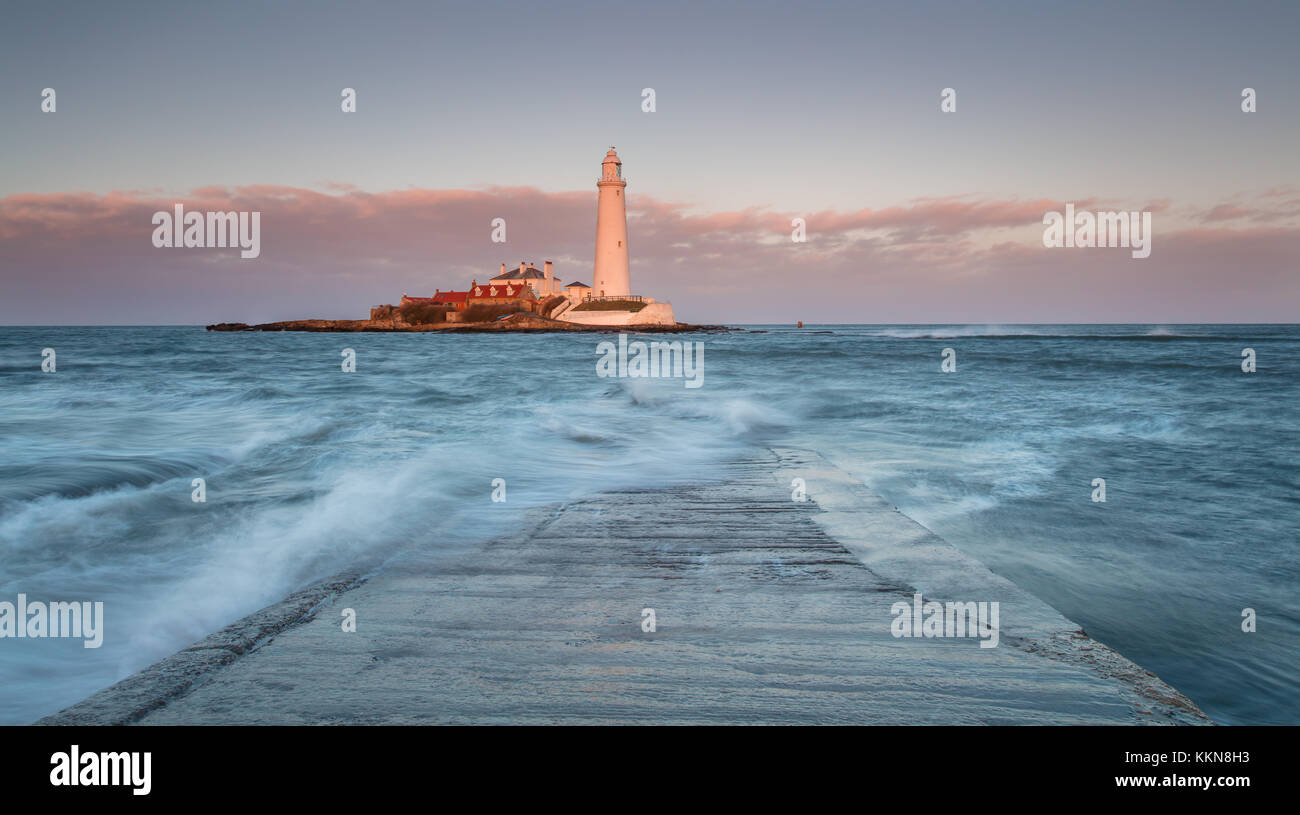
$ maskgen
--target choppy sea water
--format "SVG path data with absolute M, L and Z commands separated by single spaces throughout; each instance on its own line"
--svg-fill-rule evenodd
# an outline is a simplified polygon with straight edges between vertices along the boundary
M 226 334 L 185 327 L 0 328 L 0 600 L 101 600 L 108 620 L 103 648 L 85 650 L 77 640 L 0 640 L 0 723 L 26 722 L 59 709 L 321 576 L 413 546 L 452 548 L 517 529 L 527 509 L 614 487 L 693 482 L 718 463 L 762 443 L 811 447 L 868 484 L 911 516 L 1083 625 L 1088 632 L 1184 691 L 1220 723 L 1300 723 L 1300 682 L 1293 669 L 1300 646 L 1300 533 L 1300 326 L 1097 326 L 753 326 L 751 332 L 674 337 L 705 342 L 703 387 L 686 389 L 682 380 L 609 379 L 596 376 L 596 346 L 606 335 Z M 356 349 L 357 372 L 342 373 L 340 350 Z M 57 371 L 41 373 L 41 349 L 55 348 Z M 1241 350 L 1256 349 L 1257 372 L 1241 372 Z M 1258 631 L 1241 632 L 1242 609 L 1256 609 Z M 956 372 L 939 370 L 944 348 L 956 351 Z M 195 477 L 206 479 L 207 502 L 191 500 Z M 1092 479 L 1106 479 L 1107 501 L 1094 503 Z M 497 477 L 506 481 L 506 502 L 489 499 Z

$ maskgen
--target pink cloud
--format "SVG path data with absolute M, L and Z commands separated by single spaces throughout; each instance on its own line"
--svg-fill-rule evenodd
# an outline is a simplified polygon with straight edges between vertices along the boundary
M 1300 295 L 1295 281 L 1298 202 L 1281 187 L 1258 196 L 1251 208 L 1224 203 L 1202 212 L 1180 230 L 1174 214 L 1160 221 L 1149 260 L 1133 261 L 1126 250 L 1044 250 L 1039 239 L 1043 213 L 1065 207 L 1053 198 L 992 200 L 970 195 L 918 199 L 881 209 L 795 213 L 756 207 L 727 212 L 694 212 L 689 206 L 636 196 L 629 211 L 634 283 L 647 294 L 673 301 L 681 318 L 707 321 L 824 320 L 881 322 L 1175 319 L 1296 320 Z M 0 320 L 8 323 L 203 322 L 363 316 L 369 306 L 412 293 L 457 287 L 497 274 L 499 263 L 554 260 L 561 279 L 590 281 L 596 195 L 592 191 L 548 193 L 531 187 L 365 192 L 348 185 L 325 185 L 327 192 L 272 185 L 199 188 L 176 200 L 153 190 L 108 193 L 18 194 L 0 199 L 0 261 L 6 280 Z M 254 210 L 262 212 L 261 258 L 241 262 L 234 250 L 171 250 L 152 247 L 152 214 L 179 202 L 194 210 Z M 809 242 L 791 243 L 791 218 L 807 219 Z M 491 221 L 506 219 L 508 243 L 491 243 Z M 1148 203 L 1150 211 L 1170 211 L 1167 198 Z M 1080 208 L 1109 208 L 1096 199 L 1073 202 Z
M 1257 214 L 1257 210 L 1244 208 L 1228 204 L 1222 204 L 1212 208 L 1202 215 L 1202 221 L 1220 221 L 1240 219 L 1250 217 Z

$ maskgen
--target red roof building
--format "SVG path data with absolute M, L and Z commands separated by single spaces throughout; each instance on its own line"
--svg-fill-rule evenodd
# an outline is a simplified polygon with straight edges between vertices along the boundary
M 454 306 L 456 310 L 462 310 L 468 306 L 469 291 L 450 291 L 446 292 L 436 291 L 432 301 L 433 303 L 441 305 L 450 305 Z
M 458 292 L 454 291 L 443 292 L 436 290 L 432 297 L 415 297 L 403 294 L 400 305 L 417 304 L 424 304 L 448 306 L 452 306 L 458 311 L 463 310 L 468 306 L 469 291 Z
M 470 302 L 497 303 L 506 303 L 516 301 L 535 301 L 535 296 L 531 287 L 521 284 L 488 284 L 475 284 L 468 294 Z

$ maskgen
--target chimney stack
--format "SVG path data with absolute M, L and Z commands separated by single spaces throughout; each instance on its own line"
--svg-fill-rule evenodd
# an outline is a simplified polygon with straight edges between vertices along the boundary
M 526 263 L 523 261 L 520 262 L 519 271 L 521 278 L 526 270 Z
M 500 265 L 500 273 L 505 275 L 506 271 L 506 266 L 503 262 Z

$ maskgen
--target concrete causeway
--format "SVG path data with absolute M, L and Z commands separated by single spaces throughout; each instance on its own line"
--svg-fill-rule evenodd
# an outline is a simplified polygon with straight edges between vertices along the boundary
M 1209 724 L 1194 704 L 1157 678 L 1080 632 L 1079 627 L 901 514 L 815 454 L 794 450 L 761 450 L 753 459 L 729 464 L 704 482 L 656 490 L 615 492 L 539 511 L 525 532 L 461 552 L 411 549 L 371 576 L 343 575 L 304 590 L 39 723 L 56 724 Z M 894 638 L 891 605 L 911 601 L 915 590 L 929 600 L 1000 601 L 1000 644 L 984 649 L 975 638 Z M 805 478 L 810 501 L 792 501 L 791 478 Z M 343 608 L 356 611 L 357 631 L 342 631 Z M 642 611 L 654 608 L 656 631 L 642 631 Z

